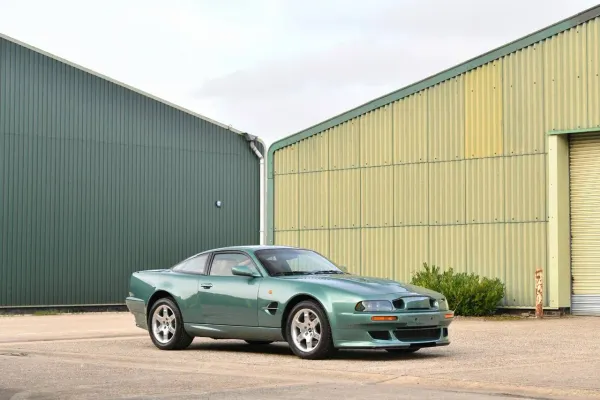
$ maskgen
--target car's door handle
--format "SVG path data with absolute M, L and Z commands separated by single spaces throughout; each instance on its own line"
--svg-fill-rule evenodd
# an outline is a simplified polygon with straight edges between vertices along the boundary
M 206 289 L 210 289 L 213 285 L 210 283 L 203 283 L 205 284 L 201 284 L 201 287 Z

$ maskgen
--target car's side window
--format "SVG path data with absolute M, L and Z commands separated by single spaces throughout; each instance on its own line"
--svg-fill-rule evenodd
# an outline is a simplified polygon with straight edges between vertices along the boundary
M 233 267 L 241 265 L 245 265 L 256 272 L 256 269 L 251 259 L 246 255 L 238 253 L 223 253 L 221 254 L 216 254 L 213 259 L 210 271 L 210 276 L 233 276 L 232 269 Z
M 182 272 L 200 274 L 205 274 L 208 260 L 209 254 L 205 254 L 192 258 L 177 266 L 173 270 L 178 272 Z

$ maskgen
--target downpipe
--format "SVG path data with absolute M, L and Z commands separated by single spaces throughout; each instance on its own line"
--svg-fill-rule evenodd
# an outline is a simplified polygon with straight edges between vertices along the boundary
M 260 196 L 259 194 L 260 220 L 260 245 L 264 245 L 266 243 L 265 232 L 265 202 L 266 198 L 265 185 L 265 164 L 263 155 L 256 146 L 256 142 L 260 139 L 256 136 L 245 133 L 246 140 L 249 141 L 250 147 L 259 159 L 259 176 L 260 174 L 259 182 L 260 182 L 259 186 Z

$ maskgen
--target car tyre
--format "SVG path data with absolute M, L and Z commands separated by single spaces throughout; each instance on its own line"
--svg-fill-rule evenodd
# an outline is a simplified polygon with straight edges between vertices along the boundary
M 156 347 L 162 350 L 181 350 L 187 348 L 193 340 L 193 336 L 190 336 L 184 329 L 184 322 L 178 306 L 171 298 L 160 298 L 152 307 L 149 314 L 148 323 L 149 333 L 152 341 Z
M 331 329 L 327 316 L 321 306 L 315 301 L 308 300 L 301 302 L 294 307 L 289 314 L 286 323 L 286 339 L 293 353 L 297 356 L 304 359 L 323 359 L 334 353 L 336 349 L 333 344 Z
M 261 341 L 249 340 L 245 340 L 245 342 L 251 345 L 268 345 L 274 342 L 270 341 Z

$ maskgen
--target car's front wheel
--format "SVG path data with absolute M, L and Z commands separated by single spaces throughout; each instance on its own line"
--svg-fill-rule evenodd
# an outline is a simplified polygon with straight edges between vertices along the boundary
M 161 298 L 153 305 L 150 311 L 149 326 L 149 334 L 155 346 L 162 350 L 179 350 L 187 348 L 194 339 L 186 332 L 183 325 L 183 319 L 180 310 L 174 301 L 169 298 Z
M 314 301 L 301 301 L 291 310 L 286 323 L 286 339 L 295 355 L 305 359 L 318 359 L 325 358 L 335 351 L 332 340 L 331 329 L 326 315 L 319 304 Z

